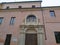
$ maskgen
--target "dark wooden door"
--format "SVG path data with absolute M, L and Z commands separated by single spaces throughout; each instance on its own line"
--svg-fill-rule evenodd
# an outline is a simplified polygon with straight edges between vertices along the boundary
M 37 34 L 26 34 L 25 41 L 25 45 L 37 45 Z

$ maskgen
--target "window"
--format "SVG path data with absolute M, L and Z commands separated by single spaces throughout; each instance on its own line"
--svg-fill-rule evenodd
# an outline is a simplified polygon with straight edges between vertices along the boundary
M 27 22 L 35 22 L 36 20 L 36 16 L 32 15 L 29 15 L 27 18 Z
M 55 17 L 55 13 L 54 10 L 51 10 L 50 12 L 50 16 L 53 17 Z
M 54 32 L 55 34 L 56 43 L 60 43 L 60 32 Z
M 10 45 L 10 41 L 11 41 L 12 34 L 8 34 L 7 33 L 6 38 L 4 45 Z
M 13 25 L 15 21 L 15 17 L 11 17 L 10 24 Z
M 32 8 L 35 8 L 35 5 L 32 5 Z
M 22 6 L 19 6 L 19 8 L 22 8 Z
M 3 18 L 4 17 L 0 17 L 0 24 L 2 24 Z
M 6 9 L 9 9 L 9 6 L 7 6 Z

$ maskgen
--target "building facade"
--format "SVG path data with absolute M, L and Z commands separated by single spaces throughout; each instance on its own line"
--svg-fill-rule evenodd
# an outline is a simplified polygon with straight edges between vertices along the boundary
M 60 44 L 60 6 L 46 7 L 41 7 L 41 2 L 43 1 L 39 0 L 41 1 L 33 1 L 19 2 L 9 2 L 1 3 L 0 6 L 0 45 L 60 45 L 59 42 Z

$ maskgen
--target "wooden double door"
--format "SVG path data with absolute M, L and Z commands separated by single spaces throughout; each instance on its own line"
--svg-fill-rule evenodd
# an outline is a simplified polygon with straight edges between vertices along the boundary
M 26 34 L 25 39 L 25 45 L 37 45 L 37 34 Z

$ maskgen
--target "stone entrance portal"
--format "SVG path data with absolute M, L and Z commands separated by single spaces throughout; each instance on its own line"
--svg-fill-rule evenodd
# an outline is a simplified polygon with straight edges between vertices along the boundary
M 45 39 L 44 34 L 44 30 L 43 25 L 20 25 L 20 32 L 19 41 L 19 45 L 44 45 L 44 37 Z

